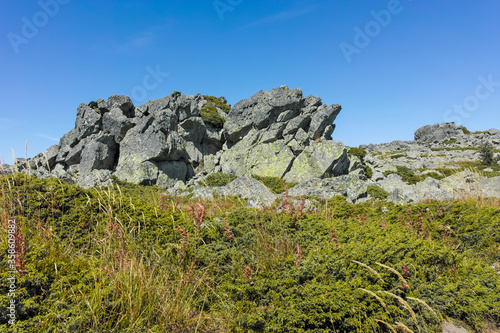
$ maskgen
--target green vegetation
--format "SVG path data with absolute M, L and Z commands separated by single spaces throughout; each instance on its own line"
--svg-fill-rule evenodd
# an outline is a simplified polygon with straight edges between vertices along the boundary
M 367 154 L 366 150 L 362 148 L 358 148 L 354 147 L 348 150 L 348 155 L 351 156 L 358 156 L 362 161 Z
M 369 185 L 367 189 L 367 194 L 371 196 L 373 198 L 381 200 L 385 200 L 388 197 L 389 193 L 380 187 L 375 185 Z
M 218 114 L 217 109 L 214 105 L 207 104 L 201 108 L 200 111 L 200 115 L 202 119 L 205 123 L 213 125 L 214 127 L 218 129 L 222 129 L 225 122 L 225 119 Z
M 219 98 L 212 96 L 203 95 L 203 96 L 208 102 L 208 104 L 215 106 L 221 109 L 223 112 L 228 113 L 231 111 L 231 105 L 225 102 L 224 103 L 223 97 L 219 97 Z
M 237 178 L 238 177 L 234 175 L 230 175 L 222 172 L 217 172 L 219 173 L 213 173 L 207 176 L 204 182 L 201 182 L 200 185 L 205 186 L 215 187 L 218 186 L 224 186 L 226 185 Z
M 309 212 L 300 204 L 287 203 L 287 208 L 278 213 L 274 207 L 261 210 L 244 208 L 245 203 L 239 200 L 220 198 L 213 202 L 193 201 L 162 195 L 159 189 L 122 183 L 89 191 L 54 179 L 43 180 L 20 174 L 0 177 L 0 249 L 2 282 L 7 279 L 7 218 L 15 217 L 17 222 L 16 239 L 18 277 L 16 281 L 16 330 L 7 324 L 8 287 L 4 281 L 0 286 L 0 332 L 36 332 L 320 332 L 438 332 L 442 320 L 455 318 L 478 332 L 490 322 L 500 324 L 500 275 L 490 266 L 500 260 L 500 200 L 473 200 L 450 202 L 431 202 L 402 206 L 382 201 L 350 204 L 342 197 L 318 201 L 314 212 Z
M 281 194 L 281 193 L 285 192 L 285 186 L 289 189 L 296 185 L 296 183 L 287 183 L 282 179 L 278 177 L 261 177 L 256 175 L 252 175 L 252 179 L 253 178 L 260 181 L 273 192 L 277 194 Z
M 489 142 L 485 141 L 480 147 L 480 160 L 479 160 L 482 165 L 492 166 L 497 165 L 499 160 L 500 160 L 500 157 L 495 158 L 494 153 L 494 146 Z
M 215 128 L 220 129 L 222 128 L 226 120 L 217 112 L 217 108 L 221 109 L 223 112 L 228 113 L 231 111 L 231 105 L 227 104 L 223 99 L 223 97 L 218 98 L 213 96 L 208 96 L 204 95 L 205 100 L 207 100 L 207 104 L 203 106 L 200 110 L 200 114 L 203 121 L 214 126 Z
M 467 135 L 472 134 L 465 126 L 462 128 L 463 134 Z
M 425 179 L 421 176 L 417 176 L 413 171 L 406 167 L 397 165 L 397 167 L 396 165 L 397 171 L 385 171 L 383 175 L 387 177 L 390 174 L 397 174 L 401 176 L 402 177 L 402 181 L 407 182 L 411 185 L 416 183 Z
M 449 145 L 453 144 L 457 142 L 457 139 L 449 139 L 451 140 L 446 140 L 442 142 L 444 145 Z
M 432 151 L 463 151 L 470 150 L 479 151 L 479 148 L 477 147 L 455 147 L 451 148 L 431 148 Z
M 373 169 L 367 165 L 365 165 L 365 174 L 367 178 L 371 179 L 373 175 Z
M 372 168 L 367 165 L 366 164 L 364 160 L 364 159 L 367 154 L 366 150 L 362 148 L 350 148 L 348 151 L 348 156 L 355 156 L 359 158 L 364 169 L 364 172 L 367 177 L 368 178 L 372 178 L 373 174 L 373 172 Z M 375 156 L 379 153 L 374 153 Z
M 407 155 L 403 154 L 395 154 L 388 156 L 392 159 L 396 159 L 401 157 L 405 157 Z

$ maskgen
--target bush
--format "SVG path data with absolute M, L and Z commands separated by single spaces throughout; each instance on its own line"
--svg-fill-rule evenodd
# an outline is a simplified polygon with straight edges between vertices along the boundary
M 225 122 L 225 119 L 218 114 L 217 109 L 214 105 L 207 104 L 201 108 L 200 113 L 201 117 L 204 122 L 212 125 L 216 128 L 221 130 Z
M 492 144 L 488 142 L 485 141 L 480 147 L 480 163 L 484 165 L 496 165 L 499 159 L 494 157 L 494 148 Z
M 362 148 L 350 148 L 348 152 L 348 155 L 351 156 L 356 156 L 358 157 L 363 161 L 364 158 L 367 154 L 366 150 Z
M 237 176 L 233 175 L 229 175 L 225 173 L 219 172 L 217 173 L 213 173 L 207 176 L 204 183 L 199 184 L 202 185 L 209 186 L 211 187 L 224 186 L 226 185 L 237 178 Z
M 365 174 L 367 178 L 371 179 L 373 175 L 373 169 L 370 167 L 366 165 L 365 166 Z
M 464 127 L 462 128 L 463 134 L 467 135 L 472 134 L 466 127 Z
M 231 105 L 226 102 L 224 97 L 219 97 L 219 98 L 212 96 L 203 95 L 203 96 L 208 102 L 208 104 L 215 106 L 221 109 L 223 112 L 228 113 L 231 111 Z
M 277 194 L 282 194 L 285 190 L 285 186 L 288 186 L 289 189 L 295 185 L 297 184 L 295 183 L 287 183 L 282 179 L 278 177 L 261 177 L 256 175 L 252 175 L 252 179 L 253 178 L 260 181 L 273 192 Z
M 384 176 L 386 176 L 386 177 L 390 174 L 394 173 L 399 175 L 402 177 L 402 181 L 407 182 L 411 185 L 415 184 L 420 181 L 423 180 L 422 177 L 415 175 L 413 171 L 406 167 L 397 165 L 397 167 L 396 165 L 397 170 L 396 172 L 392 171 L 388 171 L 384 172 Z
M 367 189 L 367 194 L 371 196 L 373 198 L 381 200 L 385 200 L 388 197 L 389 193 L 380 187 L 375 185 L 369 185 Z

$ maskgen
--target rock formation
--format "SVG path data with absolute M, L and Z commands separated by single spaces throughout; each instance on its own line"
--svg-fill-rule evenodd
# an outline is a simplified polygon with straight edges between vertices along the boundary
M 292 186 L 288 195 L 294 197 L 314 196 L 325 199 L 341 194 L 353 203 L 368 200 L 374 195 L 374 188 L 384 193 L 387 200 L 401 204 L 431 199 L 446 200 L 471 195 L 500 197 L 500 170 L 485 169 L 482 176 L 463 165 L 479 159 L 479 146 L 487 140 L 500 152 L 500 131 L 495 129 L 483 132 L 471 133 L 464 127 L 449 123 L 424 126 L 416 131 L 414 141 L 396 141 L 385 144 L 360 146 L 354 154 L 340 142 L 333 141 L 331 136 L 335 128 L 334 122 L 341 109 L 339 105 L 326 105 L 316 96 L 303 96 L 301 90 L 283 86 L 266 92 L 262 91 L 236 104 L 232 109 L 225 99 L 199 95 L 187 96 L 175 91 L 169 96 L 135 107 L 128 97 L 115 95 L 106 100 L 102 99 L 78 106 L 75 128 L 63 136 L 58 144 L 31 159 L 18 159 L 16 168 L 0 168 L 0 173 L 20 171 L 28 172 L 38 177 L 57 177 L 87 188 L 110 184 L 113 178 L 142 185 L 156 185 L 174 194 L 212 199 L 215 192 L 221 195 L 238 195 L 249 200 L 251 207 L 269 206 L 278 196 L 254 178 L 271 177 L 282 179 Z M 238 178 L 225 186 L 209 188 L 202 185 L 205 177 L 218 172 Z
M 128 97 L 115 95 L 106 100 L 102 99 L 78 106 L 75 128 L 62 137 L 59 144 L 51 147 L 44 153 L 29 160 L 30 172 L 39 177 L 55 176 L 87 188 L 109 184 L 113 175 L 120 180 L 145 185 L 157 185 L 164 188 L 170 188 L 178 182 L 185 182 L 210 173 L 220 171 L 238 176 L 246 174 L 284 178 L 291 183 L 318 177 L 347 174 L 349 163 L 346 147 L 341 143 L 330 140 L 334 127 L 333 122 L 342 108 L 338 105 L 325 106 L 318 97 L 311 96 L 303 97 L 301 89 L 290 89 L 284 86 L 267 92 L 261 91 L 250 98 L 239 102 L 228 114 L 222 111 L 231 108 L 224 99 L 218 99 L 218 104 L 213 104 L 214 98 L 200 95 L 187 96 L 177 92 L 163 98 L 135 107 Z M 204 116 L 203 112 L 209 110 L 208 106 L 212 107 L 214 115 Z M 217 123 L 213 117 L 222 120 Z

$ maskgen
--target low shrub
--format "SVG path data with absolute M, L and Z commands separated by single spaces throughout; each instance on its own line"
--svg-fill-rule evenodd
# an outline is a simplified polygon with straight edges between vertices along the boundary
M 213 125 L 216 129 L 222 129 L 225 122 L 225 119 L 218 114 L 217 109 L 214 105 L 207 104 L 201 108 L 200 111 L 200 115 L 202 119 L 205 123 Z
M 367 189 L 367 194 L 371 196 L 373 198 L 381 200 L 385 200 L 388 197 L 389 193 L 380 187 L 375 185 L 369 185 Z
M 223 97 L 219 97 L 219 98 L 212 96 L 203 95 L 203 97 L 207 100 L 210 105 L 213 105 L 221 109 L 223 112 L 228 113 L 231 111 L 231 105 L 227 103 Z
M 348 150 L 348 155 L 351 156 L 356 156 L 360 158 L 363 161 L 364 158 L 367 154 L 366 150 L 362 148 L 358 148 L 354 147 Z
M 209 175 L 205 178 L 205 181 L 200 183 L 200 185 L 204 186 L 215 187 L 220 186 L 224 186 L 226 185 L 237 178 L 238 177 L 234 175 L 230 175 L 222 172 L 217 172 L 219 173 L 213 173 Z
M 296 183 L 288 183 L 284 180 L 278 177 L 263 177 L 255 175 L 252 175 L 252 179 L 253 178 L 260 181 L 273 192 L 277 194 L 281 194 L 285 191 L 285 187 L 286 185 L 289 189 L 296 185 Z

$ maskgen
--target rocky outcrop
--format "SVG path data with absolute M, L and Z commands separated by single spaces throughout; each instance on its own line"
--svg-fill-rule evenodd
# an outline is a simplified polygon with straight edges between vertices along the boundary
M 135 107 L 129 97 L 115 95 L 106 100 L 102 99 L 78 106 L 75 127 L 61 138 L 60 142 L 29 161 L 29 172 L 39 177 L 55 176 L 87 188 L 110 184 L 113 176 L 124 181 L 144 185 L 157 185 L 164 188 L 171 188 L 180 181 L 185 183 L 214 172 L 220 171 L 240 177 L 245 174 L 279 177 L 298 182 L 316 177 L 340 175 L 348 172 L 349 161 L 343 144 L 330 140 L 334 127 L 333 122 L 342 108 L 338 105 L 324 105 L 319 98 L 313 96 L 303 97 L 301 89 L 290 89 L 283 86 L 266 92 L 262 91 L 249 98 L 238 103 L 228 114 L 224 112 L 231 108 L 224 99 L 199 95 L 187 96 L 177 92 L 163 98 Z M 210 115 L 210 109 L 216 114 Z
M 414 137 L 415 141 L 420 142 L 425 142 L 442 141 L 452 137 L 455 137 L 459 135 L 466 134 L 466 130 L 464 126 L 458 126 L 453 123 L 444 123 L 442 124 L 428 125 L 420 128 L 415 132 Z
M 486 141 L 491 143 L 496 151 L 500 151 L 500 131 L 495 129 L 471 133 L 464 127 L 450 123 L 431 125 L 417 129 L 414 141 L 395 141 L 385 144 L 361 146 L 357 153 L 348 154 L 348 147 L 330 138 L 335 128 L 334 122 L 341 109 L 339 105 L 325 105 L 319 98 L 312 96 L 304 97 L 301 90 L 284 86 L 268 91 L 261 91 L 230 108 L 225 99 L 199 95 L 187 96 L 175 91 L 169 96 L 135 107 L 128 97 L 115 95 L 106 100 L 102 99 L 78 106 L 75 127 L 61 138 L 60 142 L 30 160 L 18 159 L 16 165 L 0 168 L 0 175 L 23 170 L 39 177 L 57 177 L 87 188 L 111 184 L 114 177 L 124 181 L 145 185 L 157 185 L 173 193 L 209 199 L 216 193 L 220 195 L 236 195 L 248 199 L 251 207 L 263 207 L 271 205 L 278 196 L 253 177 L 275 177 L 286 181 L 291 187 L 288 196 L 297 198 L 311 196 L 328 199 L 336 195 L 346 196 L 350 202 L 359 202 L 388 193 L 387 200 L 400 204 L 430 200 L 451 200 L 468 196 L 500 197 L 500 172 L 490 169 L 473 172 L 463 164 L 479 160 L 479 146 Z M 212 188 L 199 185 L 208 175 L 219 172 L 233 175 L 238 178 L 227 186 Z
M 297 182 L 327 175 L 341 175 L 347 173 L 349 164 L 345 146 L 341 143 L 330 140 L 334 129 L 333 122 L 342 108 L 338 105 L 325 106 L 318 97 L 308 96 L 304 98 L 300 89 L 290 89 L 286 87 L 281 87 L 267 92 L 261 91 L 250 98 L 237 103 L 228 116 L 224 125 L 223 134 L 226 141 L 216 163 L 221 166 L 215 170 L 239 176 L 247 173 L 263 177 L 275 177 L 284 178 L 290 182 Z

